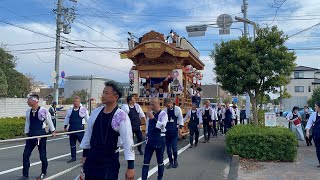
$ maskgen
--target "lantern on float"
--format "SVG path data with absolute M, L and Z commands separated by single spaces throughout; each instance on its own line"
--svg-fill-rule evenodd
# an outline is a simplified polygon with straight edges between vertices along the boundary
M 187 73 L 189 73 L 187 74 L 192 73 L 193 69 L 192 65 L 187 65 L 184 69 L 186 74 Z

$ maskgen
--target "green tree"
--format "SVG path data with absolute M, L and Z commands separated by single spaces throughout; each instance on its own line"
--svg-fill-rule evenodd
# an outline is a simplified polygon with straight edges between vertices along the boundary
M 82 104 L 86 104 L 88 102 L 88 98 L 89 94 L 88 93 L 85 89 L 80 89 L 82 90 L 77 90 L 73 91 L 73 92 L 72 96 L 66 99 L 65 98 L 64 104 L 72 104 L 73 102 L 73 98 L 76 96 L 80 97 L 81 101 Z
M 215 44 L 215 47 L 210 56 L 215 62 L 216 66 L 214 69 L 217 75 L 217 80 L 222 84 L 222 88 L 234 94 L 241 94 L 248 93 L 252 106 L 253 120 L 256 125 L 258 124 L 258 120 L 257 107 L 258 97 L 268 92 L 275 91 L 280 87 L 289 83 L 289 79 L 295 67 L 295 61 L 296 57 L 294 52 L 289 52 L 288 48 L 284 45 L 285 41 L 289 38 L 275 26 L 271 27 L 259 28 L 257 30 L 257 38 L 253 41 L 245 37 L 241 37 L 238 39 L 225 42 L 223 41 L 219 44 Z
M 3 97 L 7 95 L 8 86 L 6 77 L 4 73 L 0 67 L 0 97 Z
M 3 49 L 5 48 L 0 47 L 0 66 L 5 76 L 7 83 L 7 97 L 25 97 L 30 91 L 30 80 L 23 74 L 14 69 L 16 65 L 16 58 L 12 55 Z
M 13 69 L 6 74 L 8 85 L 8 97 L 17 97 L 19 98 L 26 97 L 28 93 L 30 93 L 31 90 L 30 85 L 31 85 L 30 82 L 26 76 L 19 72 Z
M 280 102 L 278 98 L 277 99 L 273 99 L 274 104 L 276 105 L 280 105 Z
M 317 88 L 313 90 L 313 93 L 311 97 L 308 101 L 308 103 L 309 107 L 313 107 L 312 108 L 315 106 L 315 102 L 318 101 L 320 101 L 320 87 L 317 87 Z
M 263 105 L 261 104 L 266 104 L 271 102 L 271 98 L 270 98 L 269 94 L 261 94 L 263 95 L 259 95 L 258 100 L 261 106 Z
M 230 104 L 232 101 L 232 97 L 228 96 L 230 97 L 228 97 L 223 100 L 223 103 L 229 102 Z

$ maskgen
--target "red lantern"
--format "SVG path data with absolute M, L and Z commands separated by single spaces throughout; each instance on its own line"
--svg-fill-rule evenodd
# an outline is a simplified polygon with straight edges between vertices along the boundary
M 192 65 L 187 65 L 184 69 L 186 73 L 190 73 L 194 70 L 193 69 Z

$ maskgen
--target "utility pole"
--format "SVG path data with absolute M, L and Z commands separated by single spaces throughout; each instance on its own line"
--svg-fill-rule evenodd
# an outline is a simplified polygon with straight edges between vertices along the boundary
M 58 0 L 56 14 L 57 12 L 56 25 L 57 26 L 56 33 L 56 40 L 55 57 L 55 71 L 56 75 L 54 83 L 54 100 L 58 105 L 59 87 L 59 70 L 60 52 L 60 48 L 61 50 L 60 43 L 60 35 L 62 28 L 61 29 L 62 21 L 61 23 L 62 9 L 62 1 L 64 0 Z
M 63 5 L 63 1 L 65 0 L 58 0 L 57 5 L 57 9 L 53 10 L 56 14 L 56 37 L 55 58 L 55 68 L 54 72 L 55 76 L 54 83 L 54 93 L 53 100 L 58 104 L 59 104 L 58 99 L 59 101 L 59 78 L 60 74 L 59 69 L 60 61 L 61 37 L 60 35 L 62 31 L 64 34 L 68 34 L 72 31 L 70 25 L 73 21 L 75 17 L 75 7 L 69 8 L 64 8 Z M 70 0 L 71 2 L 75 3 L 78 1 L 76 0 Z M 62 19 L 63 16 L 63 21 Z
M 90 96 L 89 101 L 89 113 L 91 116 L 92 106 L 92 85 L 93 77 L 91 74 L 90 81 L 91 79 L 90 86 L 90 93 L 89 98 Z
M 246 19 L 247 19 L 247 12 L 248 4 L 247 0 L 243 0 L 243 4 L 241 8 L 241 10 L 243 14 L 243 18 Z M 246 37 L 248 34 L 248 29 L 247 22 L 244 22 L 244 36 Z

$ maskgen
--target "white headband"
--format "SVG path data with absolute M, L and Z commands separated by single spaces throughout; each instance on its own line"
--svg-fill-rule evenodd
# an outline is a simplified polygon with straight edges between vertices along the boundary
M 38 102 L 39 100 L 34 97 L 33 98 L 32 96 L 28 98 L 33 101 Z

